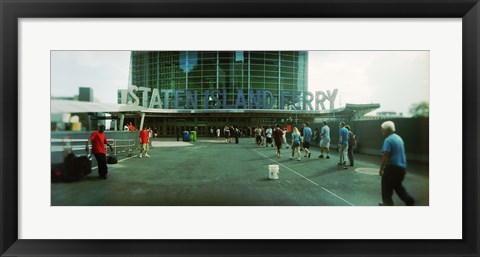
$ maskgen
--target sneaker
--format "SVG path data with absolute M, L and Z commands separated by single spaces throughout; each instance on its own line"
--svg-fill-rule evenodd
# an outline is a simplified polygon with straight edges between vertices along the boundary
M 330 156 L 327 155 L 326 159 L 330 159 Z
M 343 169 L 348 169 L 348 166 L 344 166 Z
M 150 157 L 148 154 L 145 154 L 145 157 L 151 158 Z
M 302 158 L 298 157 L 297 161 L 301 161 L 301 159 Z
M 321 155 L 317 158 L 325 158 L 323 157 L 325 156 Z
M 310 158 L 311 154 L 312 153 L 308 153 L 308 158 Z
M 337 166 L 341 166 L 343 164 L 341 163 L 337 163 Z
M 142 157 L 141 153 L 138 157 L 138 158 L 142 158 Z

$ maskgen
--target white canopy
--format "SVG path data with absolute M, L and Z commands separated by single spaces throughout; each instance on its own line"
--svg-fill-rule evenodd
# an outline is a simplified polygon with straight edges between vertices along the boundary
M 114 113 L 137 112 L 148 109 L 140 106 L 121 104 L 104 103 L 86 102 L 71 100 L 51 100 L 51 113 L 95 113 L 99 112 L 106 113 Z

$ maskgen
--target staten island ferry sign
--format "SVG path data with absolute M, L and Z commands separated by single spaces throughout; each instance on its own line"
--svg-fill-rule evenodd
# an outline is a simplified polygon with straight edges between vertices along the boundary
M 248 90 L 238 89 L 235 96 L 228 96 L 227 89 L 211 90 L 204 90 L 200 92 L 199 90 L 163 90 L 154 89 L 132 85 L 128 89 L 128 97 L 130 100 L 127 104 L 140 105 L 147 108 L 174 109 L 285 109 L 310 110 L 325 110 L 327 101 L 329 109 L 334 109 L 334 104 L 338 93 L 338 89 L 323 91 L 315 91 L 314 93 L 307 91 L 303 91 L 281 90 L 278 95 L 269 90 L 255 89 Z M 203 98 L 202 104 L 199 104 L 199 100 Z M 274 108 L 274 102 L 279 104 Z

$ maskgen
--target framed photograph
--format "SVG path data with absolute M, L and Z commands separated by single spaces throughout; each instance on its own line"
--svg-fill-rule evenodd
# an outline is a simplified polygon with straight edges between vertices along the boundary
M 477 0 L 457 1 L 281 1 L 236 2 L 232 1 L 64 1 L 55 1 L 1 2 L 1 49 L 0 126 L 2 194 L 0 248 L 1 256 L 145 256 L 211 256 L 269 256 L 284 255 L 307 256 L 434 256 L 479 256 L 478 223 L 478 81 L 480 7 Z

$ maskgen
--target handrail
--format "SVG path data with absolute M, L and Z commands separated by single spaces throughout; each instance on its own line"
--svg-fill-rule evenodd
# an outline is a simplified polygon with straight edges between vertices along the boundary
M 90 143 L 88 139 L 79 139 L 61 138 L 63 139 L 56 138 L 52 138 L 51 141 L 51 152 L 62 152 L 66 150 L 71 151 L 76 151 L 85 150 L 85 145 L 88 141 L 88 152 L 90 155 L 91 149 Z M 135 139 L 108 139 L 107 141 L 111 144 L 115 155 L 120 152 L 120 153 L 127 152 L 130 157 L 132 153 L 132 148 L 135 147 Z M 122 151 L 118 151 L 122 148 L 126 149 Z M 124 142 L 128 142 L 127 144 L 123 144 Z M 61 144 L 63 145 L 56 145 Z

